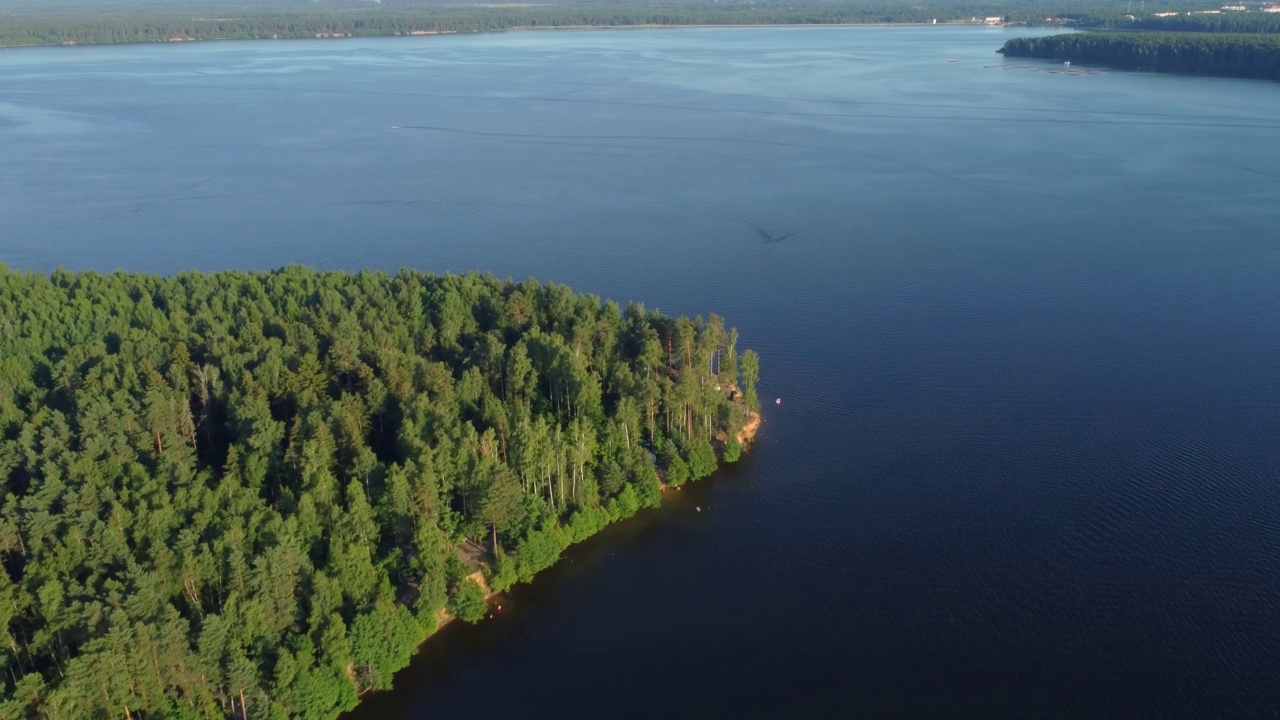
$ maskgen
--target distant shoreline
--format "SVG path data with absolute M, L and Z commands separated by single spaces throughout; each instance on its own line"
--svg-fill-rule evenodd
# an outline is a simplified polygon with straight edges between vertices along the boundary
M 929 23 L 915 22 L 902 22 L 900 23 L 757 23 L 747 24 L 737 23 L 695 24 L 654 24 L 608 25 L 540 26 L 520 26 L 492 32 L 522 31 L 593 30 L 635 30 L 711 28 L 722 29 L 745 28 L 777 28 L 800 27 L 804 28 L 827 27 L 992 27 L 1004 27 L 1005 25 L 996 26 L 970 22 Z
M 952 21 L 933 23 L 918 22 L 848 23 L 727 23 L 565 25 L 561 26 L 533 25 L 474 31 L 441 30 L 370 34 L 319 34 L 314 37 L 277 37 L 215 38 L 173 37 L 166 40 L 141 40 L 121 42 L 73 42 L 0 45 L 0 50 L 16 50 L 25 48 L 92 47 L 138 45 L 181 45 L 198 43 L 319 40 L 341 40 L 377 38 L 432 38 L 444 36 L 498 34 L 512 32 L 574 32 L 611 30 L 624 31 L 699 29 L 804 28 L 946 27 L 955 28 L 1034 27 L 1017 23 L 1004 23 L 993 25 L 982 23 Z

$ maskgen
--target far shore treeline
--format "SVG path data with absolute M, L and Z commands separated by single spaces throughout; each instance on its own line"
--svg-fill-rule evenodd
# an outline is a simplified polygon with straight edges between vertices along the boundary
M 1223 9 L 1192 13 L 1172 0 L 1148 0 L 1138 8 L 1108 0 L 932 0 L 909 4 L 892 0 L 628 0 L 570 0 L 532 4 L 421 0 L 114 0 L 10 0 L 0 11 L 0 47 L 142 43 L 168 43 L 216 40 L 334 38 L 474 33 L 526 28 L 630 27 L 876 24 L 911 23 L 934 24 L 1003 24 L 1085 30 L 1090 33 L 1011 39 L 1000 50 L 1008 56 L 1062 60 L 1134 70 L 1280 80 L 1280 13 Z
M 174 275 L 15 272 L 0 266 L 0 642 L 0 718 L 333 718 L 372 689 L 386 688 L 424 638 L 449 616 L 475 621 L 487 612 L 475 570 L 498 592 L 554 563 L 567 546 L 660 501 L 660 476 L 671 486 L 704 476 L 743 451 L 737 436 L 756 405 L 757 356 L 736 350 L 737 333 L 716 316 L 670 318 L 635 303 L 624 307 L 551 284 L 503 282 L 490 276 L 323 272 L 293 266 L 276 272 L 187 272 Z
M 524 28 L 800 24 L 930 22 L 939 10 L 879 0 L 856 2 L 804 1 L 790 4 L 771 2 L 637 2 L 626 0 L 618 3 L 572 2 L 545 4 L 456 4 L 387 6 L 362 3 L 354 7 L 328 3 L 312 7 L 276 4 L 234 11 L 174 12 L 172 7 L 150 11 L 131 10 L 106 14 L 92 9 L 66 14 L 38 13 L 0 22 L 0 46 L 167 42 L 201 40 L 327 38 L 340 37 L 399 36 L 441 33 L 472 33 Z M 965 19 L 980 13 L 1000 12 L 998 2 L 951 3 L 943 19 L 950 19 L 950 12 L 964 12 Z
M 522 28 L 799 24 L 884 23 L 983 23 L 989 16 L 1020 24 L 1071 24 L 1068 15 L 1102 23 L 1115 21 L 1123 7 L 1107 0 L 1061 0 L 1048 5 L 1042 0 L 929 0 L 915 4 L 890 0 L 658 0 L 654 2 L 579 0 L 544 3 L 484 3 L 387 0 L 378 3 L 354 0 L 270 0 L 266 2 L 195 0 L 184 2 L 145 0 L 11 0 L 8 8 L 0 8 L 0 46 L 98 44 L 233 39 L 267 39 L 389 36 L 434 33 L 470 33 Z M 1149 12 L 1161 8 L 1170 0 L 1151 0 L 1145 4 Z

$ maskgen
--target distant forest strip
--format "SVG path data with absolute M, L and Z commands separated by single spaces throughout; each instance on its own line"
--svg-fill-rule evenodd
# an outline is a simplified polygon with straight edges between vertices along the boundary
M 634 303 L 624 307 L 556 285 L 412 272 L 319 272 L 295 266 L 275 272 L 183 273 L 168 277 L 126 273 L 17 273 L 0 266 L 0 699 L 0 718 L 334 718 L 371 689 L 384 688 L 445 614 L 475 622 L 488 612 L 476 567 L 495 591 L 530 579 L 571 544 L 660 501 L 660 475 L 669 486 L 706 476 L 743 452 L 737 436 L 756 406 L 757 356 L 736 349 L 737 333 L 719 318 L 668 317 Z
M 1225 11 L 1190 15 L 1184 12 L 1175 16 L 1157 17 L 1148 11 L 1144 16 L 1131 19 L 1127 14 L 1114 12 L 1107 14 L 1071 14 L 1069 25 L 1082 28 L 1176 32 L 1280 34 L 1280 13 Z
M 1002 17 L 1013 23 L 1042 24 L 1050 15 L 1042 3 L 1031 0 L 998 1 L 942 0 L 920 3 L 906 3 L 883 0 L 774 0 L 713 2 L 709 0 L 667 1 L 653 3 L 580 1 L 549 4 L 432 4 L 407 0 L 352 4 L 346 2 L 238 4 L 193 4 L 178 12 L 172 5 L 148 9 L 105 1 L 100 4 L 67 3 L 45 6 L 19 6 L 0 14 L 0 46 L 131 43 L 194 40 L 387 36 L 429 33 L 469 33 L 529 27 L 728 25 L 892 23 L 966 22 L 987 17 Z M 1113 5 L 1103 2 L 1067 2 L 1061 5 L 1088 16 L 1103 17 Z
M 1115 32 L 1091 32 L 1063 34 L 1034 38 L 1020 38 L 1007 41 L 999 51 L 1007 57 L 1025 57 L 1093 64 L 1128 70 L 1280 80 L 1280 35 L 1247 34 Z
M 927 22 L 922 15 L 910 13 L 870 14 L 829 6 L 818 6 L 796 10 L 750 6 L 715 8 L 576 4 L 570 5 L 511 7 L 458 6 L 423 10 L 378 9 L 340 12 L 302 12 L 295 14 L 250 14 L 240 17 L 194 17 L 187 15 L 68 17 L 20 17 L 0 24 L 0 46 L 137 43 L 201 40 L 286 39 L 333 37 L 399 36 L 434 33 L 473 33 L 521 28 L 555 28 L 593 26 L 761 25 L 766 24 L 830 24 L 860 22 Z

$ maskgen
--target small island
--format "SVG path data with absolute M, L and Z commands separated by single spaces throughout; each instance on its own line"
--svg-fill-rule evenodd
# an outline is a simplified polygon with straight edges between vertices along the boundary
M 0 703 L 0 718 L 331 718 L 356 706 L 362 693 L 387 687 L 421 642 L 452 617 L 476 622 L 487 612 L 485 595 L 531 579 L 574 543 L 661 500 L 663 486 L 693 481 L 738 458 L 758 426 L 757 355 L 736 350 L 737 333 L 718 317 L 668 317 L 634 302 L 624 307 L 558 285 L 416 272 L 321 272 L 297 266 L 271 272 L 185 272 L 171 276 L 85 272 L 21 273 L 0 267 L 0 558 L 0 599 L 8 692 Z

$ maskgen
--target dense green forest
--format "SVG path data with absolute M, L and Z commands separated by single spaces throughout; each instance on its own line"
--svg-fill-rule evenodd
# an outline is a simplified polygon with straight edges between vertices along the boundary
M 1097 32 L 1065 34 L 1034 38 L 1020 38 L 1007 41 L 999 51 L 1009 57 L 1028 57 L 1103 65 L 1120 69 L 1280 80 L 1280 36 L 1257 34 L 1161 33 L 1134 32 Z
M 1218 13 L 1199 13 L 1192 15 L 1184 13 L 1175 16 L 1157 17 L 1149 13 L 1142 17 L 1131 17 L 1125 14 L 1115 13 L 1105 15 L 1081 14 L 1072 16 L 1071 24 L 1078 27 L 1105 29 L 1140 30 L 1172 32 L 1245 33 L 1280 33 L 1280 13 L 1225 11 Z
M 341 36 L 383 36 L 435 32 L 481 32 L 523 27 L 884 23 L 966 22 L 987 17 L 1003 17 L 1014 23 L 1041 24 L 1048 16 L 1069 10 L 1084 16 L 1106 17 L 1118 4 L 1104 0 L 1064 0 L 1049 4 L 1039 0 L 933 0 L 909 4 L 891 0 L 658 0 L 654 2 L 581 0 L 544 4 L 485 4 L 453 0 L 443 3 L 420 0 L 385 0 L 381 3 L 328 0 L 313 3 L 278 0 L 267 2 L 159 2 L 144 0 L 104 0 L 92 3 L 58 0 L 36 5 L 9 0 L 9 8 L 0 3 L 0 46 L 152 42 L 179 40 L 302 38 Z
M 624 308 L 553 284 L 500 282 L 490 276 L 320 272 L 293 266 L 276 272 L 184 273 L 168 277 L 125 273 L 18 273 L 0 266 L 0 628 L 3 632 L 0 718 L 333 718 L 370 689 L 384 688 L 448 610 L 471 621 L 485 614 L 483 591 L 468 577 L 480 562 L 495 590 L 529 579 L 572 544 L 660 499 L 660 471 L 670 485 L 705 476 L 743 450 L 736 435 L 754 406 L 758 357 L 735 349 L 737 334 L 718 318 L 669 318 L 633 303 Z

